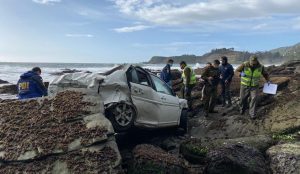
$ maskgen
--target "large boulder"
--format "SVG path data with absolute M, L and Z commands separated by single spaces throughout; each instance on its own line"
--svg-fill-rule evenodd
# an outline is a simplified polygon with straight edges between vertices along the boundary
M 270 135 L 257 135 L 253 136 L 243 137 L 238 138 L 228 139 L 220 139 L 212 140 L 208 142 L 206 142 L 202 143 L 208 147 L 215 148 L 219 148 L 224 146 L 225 145 L 244 145 L 258 149 L 259 151 L 263 153 L 270 147 L 277 143 Z
M 0 94 L 13 94 L 13 95 L 17 94 L 17 86 L 12 84 L 8 84 L 8 85 L 1 86 L 0 89 Z
M 161 149 L 161 148 L 146 144 L 142 144 L 135 147 L 133 151 L 133 162 L 132 166 L 130 170 L 131 173 L 141 173 L 145 174 L 160 173 L 162 173 L 183 174 L 185 172 L 185 168 L 184 161 L 174 155 L 168 153 Z
M 292 143 L 282 144 L 274 146 L 267 150 L 267 155 L 269 159 L 271 168 L 273 174 L 283 174 L 281 173 L 290 174 L 299 174 L 300 172 L 300 142 L 296 143 Z
M 240 173 L 247 174 L 251 174 L 255 173 L 264 174 L 268 173 L 268 171 L 266 163 L 263 154 L 258 151 L 257 149 L 246 146 L 240 145 L 229 145 L 223 147 L 219 149 L 214 150 L 208 153 L 209 163 L 205 170 L 207 174 L 242 174 Z
M 81 92 L 67 90 L 50 97 L 28 100 L 23 100 L 1 103 L 0 106 L 0 115 L 1 123 L 0 128 L 1 132 L 0 151 L 0 157 L 3 164 L 0 167 L 0 173 L 80 173 L 84 172 L 89 173 L 111 173 L 115 172 L 119 169 L 121 158 L 114 137 L 114 131 L 111 124 L 103 114 L 103 108 L 100 97 L 96 95 L 92 97 L 88 91 L 83 89 Z
M 0 78 L 0 84 L 6 84 L 10 82 L 3 80 L 1 80 Z

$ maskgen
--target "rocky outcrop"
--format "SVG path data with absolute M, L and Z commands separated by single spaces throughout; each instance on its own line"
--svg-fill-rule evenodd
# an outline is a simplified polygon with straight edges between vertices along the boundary
M 208 153 L 207 157 L 209 158 L 209 163 L 205 170 L 206 174 L 241 174 L 239 173 L 248 174 L 256 173 L 263 174 L 267 174 L 268 170 L 263 154 L 261 153 L 257 150 L 251 147 L 240 145 L 229 145 L 223 147 L 219 149 L 214 150 Z
M 1 80 L 0 78 L 0 84 L 6 84 L 10 82 L 3 80 Z
M 141 145 L 136 146 L 133 151 L 133 164 L 129 172 L 134 173 L 143 173 L 147 174 L 158 173 L 167 173 L 178 174 L 182 174 L 185 172 L 185 168 L 184 161 L 174 155 L 170 154 L 159 148 L 152 145 L 145 144 L 141 144 Z
M 119 152 L 113 136 L 114 132 L 110 122 L 102 115 L 103 112 L 100 98 L 91 98 L 87 93 L 71 91 L 63 91 L 52 97 L 41 98 L 30 100 L 7 102 L 0 104 L 1 131 L 0 156 L 2 164 L 0 167 L 0 173 L 80 173 L 84 172 L 91 173 L 112 173 L 118 171 L 121 160 Z
M 277 143 L 270 135 L 254 135 L 256 136 L 243 137 L 231 139 L 220 139 L 214 140 L 207 142 L 203 142 L 203 144 L 209 147 L 214 148 L 219 148 L 228 145 L 244 145 L 258 149 L 261 153 L 263 153 L 270 147 Z
M 271 168 L 273 174 L 283 174 L 281 173 L 290 174 L 299 174 L 300 170 L 300 142 L 296 143 L 290 143 L 277 145 L 272 147 L 267 151 L 267 155 L 269 159 Z
M 89 71 L 85 71 L 73 69 L 62 69 L 61 71 L 57 72 L 50 73 L 51 75 L 60 76 L 65 74 L 74 73 L 81 72 L 88 73 L 92 73 Z
M 17 86 L 15 85 L 10 84 L 12 85 L 5 85 L 0 87 L 0 94 L 14 94 L 12 95 L 17 94 Z

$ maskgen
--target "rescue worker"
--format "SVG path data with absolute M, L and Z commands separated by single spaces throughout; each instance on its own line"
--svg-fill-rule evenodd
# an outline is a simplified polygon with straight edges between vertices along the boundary
M 201 92 L 202 96 L 201 99 L 203 102 L 204 98 L 205 85 L 204 85 Z M 205 69 L 213 65 L 212 64 L 211 62 L 207 62 L 205 67 L 203 68 Z
M 251 56 L 249 61 L 245 62 L 238 67 L 236 71 L 241 73 L 240 74 L 241 78 L 240 99 L 240 112 L 242 116 L 244 114 L 248 104 L 248 99 L 250 95 L 250 99 L 249 114 L 251 119 L 255 119 L 256 115 L 257 95 L 258 97 L 259 83 L 262 75 L 269 84 L 270 82 L 269 76 L 265 69 L 263 65 L 259 63 L 257 56 L 253 55 L 255 56 Z
M 171 59 L 170 58 L 167 62 L 166 66 L 163 69 L 160 75 L 160 78 L 163 80 L 172 88 L 172 80 L 171 67 L 173 66 L 173 62 L 175 62 Z
M 222 56 L 221 59 L 221 64 L 220 69 L 221 77 L 220 75 L 221 86 L 222 106 L 225 107 L 226 105 L 226 101 L 228 102 L 227 105 L 227 107 L 230 107 L 232 104 L 231 97 L 231 93 L 230 88 L 232 79 L 234 75 L 234 70 L 232 65 L 228 63 L 228 59 L 226 56 Z
M 205 81 L 203 101 L 204 103 L 204 116 L 207 117 L 209 113 L 216 113 L 218 112 L 214 110 L 217 100 L 217 87 L 219 83 L 220 77 L 220 72 L 219 68 L 220 62 L 219 60 L 214 60 L 213 65 L 214 66 L 209 66 L 205 68 L 201 76 L 201 78 Z
M 25 73 L 21 75 L 19 80 L 17 84 L 18 90 L 18 98 L 21 99 L 25 99 L 38 97 L 47 96 L 47 90 L 45 86 L 44 85 L 41 75 L 41 69 L 38 67 L 34 67 L 32 70 Z
M 188 105 L 190 111 L 192 107 L 192 102 L 191 95 L 192 89 L 195 87 L 196 83 L 196 76 L 192 68 L 188 66 L 187 65 L 185 61 L 181 61 L 180 64 L 180 68 L 183 70 L 182 75 L 183 85 L 181 89 L 181 94 L 182 98 L 186 99 L 188 101 Z

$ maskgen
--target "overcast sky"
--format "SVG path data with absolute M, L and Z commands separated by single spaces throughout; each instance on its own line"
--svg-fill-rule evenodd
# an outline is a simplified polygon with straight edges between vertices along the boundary
M 300 0 L 0 0 L 0 61 L 19 62 L 86 62 L 109 63 L 140 62 L 147 61 L 154 55 L 169 56 L 188 54 L 202 55 L 214 48 L 233 47 L 237 50 L 258 51 L 263 51 L 283 46 L 288 46 L 300 42 Z

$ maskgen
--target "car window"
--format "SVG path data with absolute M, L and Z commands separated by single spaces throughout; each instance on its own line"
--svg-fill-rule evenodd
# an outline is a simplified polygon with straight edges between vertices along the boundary
M 164 94 L 173 95 L 172 91 L 171 90 L 168 85 L 159 78 L 153 75 L 151 75 L 151 77 L 155 85 L 157 92 L 164 93 Z
M 151 84 L 147 74 L 146 73 L 142 71 L 131 67 L 126 73 L 127 79 L 130 82 L 143 85 L 150 86 L 151 86 Z
M 127 72 L 127 78 L 129 82 L 135 83 L 139 83 L 139 81 L 137 73 L 135 69 L 134 68 L 130 68 Z
M 137 73 L 139 84 L 148 86 L 152 86 L 150 84 L 150 82 L 148 78 L 146 73 L 141 71 L 136 71 Z

